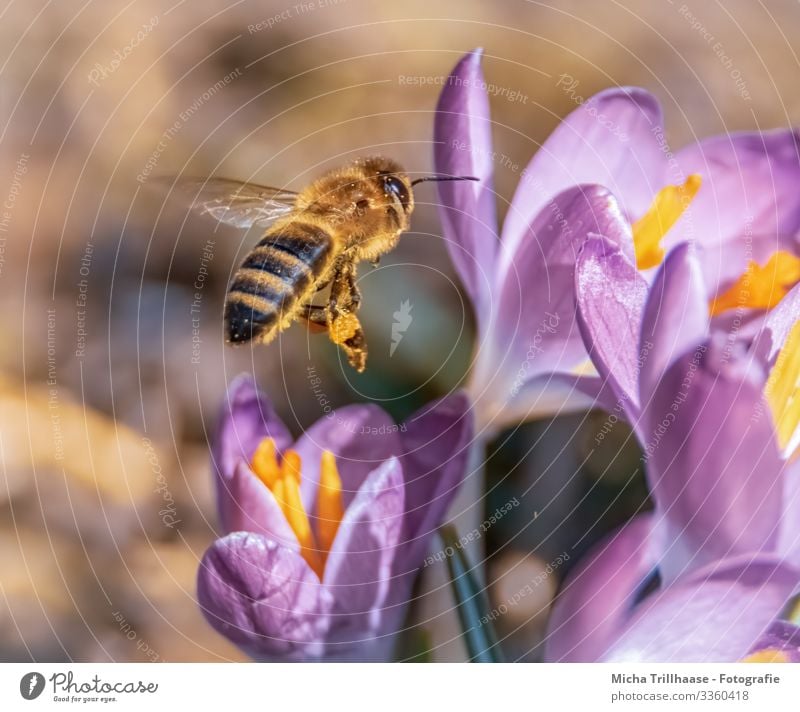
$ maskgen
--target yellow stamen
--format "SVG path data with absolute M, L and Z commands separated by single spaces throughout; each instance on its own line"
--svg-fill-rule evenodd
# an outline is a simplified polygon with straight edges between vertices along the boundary
M 800 624 L 800 599 L 798 599 L 790 609 L 788 614 L 785 617 L 787 620 L 796 624 Z
M 271 438 L 264 438 L 259 444 L 252 459 L 251 466 L 252 469 L 266 486 L 271 490 L 280 477 L 280 472 L 277 460 L 275 441 Z
M 275 443 L 271 438 L 264 438 L 259 444 L 251 462 L 251 468 L 272 493 L 301 547 L 301 554 L 312 569 L 322 578 L 326 558 L 344 514 L 341 496 L 341 482 L 333 453 L 323 451 L 320 467 L 320 483 L 318 500 L 319 522 L 316 538 L 300 494 L 301 470 L 301 458 L 294 450 L 286 450 L 279 465 Z
M 787 251 L 781 250 L 772 254 L 763 267 L 754 261 L 750 261 L 745 271 L 731 287 L 712 301 L 710 305 L 710 314 L 714 316 L 729 310 L 740 308 L 771 309 L 800 281 L 800 258 Z
M 288 450 L 283 457 L 281 473 L 283 478 L 293 478 L 299 486 L 301 479 L 301 459 L 298 453 L 292 450 Z
M 318 510 L 319 520 L 318 529 L 321 548 L 325 551 L 329 551 L 331 547 L 343 516 L 343 508 L 341 492 L 342 486 L 336 463 L 335 455 L 328 451 L 324 451 L 321 458 L 319 492 L 318 499 Z
M 301 554 L 312 569 L 322 578 L 323 572 L 323 564 L 318 550 L 307 514 L 304 508 L 300 494 L 298 481 L 293 476 L 283 477 L 283 488 L 285 497 L 283 510 L 288 522 L 295 533 L 301 546 Z
M 765 386 L 765 395 L 773 415 L 779 445 L 782 450 L 787 448 L 800 422 L 800 320 L 793 326 L 782 348 Z
M 702 183 L 701 175 L 691 174 L 683 185 L 670 185 L 660 190 L 646 213 L 633 226 L 633 237 L 638 268 L 643 270 L 658 266 L 663 260 L 665 252 L 660 243 L 664 236 L 680 217 L 696 195 Z
M 750 663 L 789 663 L 790 661 L 789 656 L 784 652 L 775 648 L 765 648 L 754 653 L 742 659 L 741 662 Z

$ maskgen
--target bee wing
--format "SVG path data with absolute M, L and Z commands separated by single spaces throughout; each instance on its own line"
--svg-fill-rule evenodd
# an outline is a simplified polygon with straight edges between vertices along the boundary
M 294 207 L 298 194 L 293 191 L 225 178 L 204 178 L 184 177 L 178 178 L 163 176 L 149 180 L 164 193 L 177 195 L 181 201 L 198 214 L 210 216 L 221 223 L 243 229 L 247 229 L 256 224 L 265 225 L 290 212 Z

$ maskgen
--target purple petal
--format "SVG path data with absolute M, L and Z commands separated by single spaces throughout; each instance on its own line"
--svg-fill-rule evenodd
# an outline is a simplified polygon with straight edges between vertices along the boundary
M 441 203 L 440 214 L 447 246 L 450 256 L 474 307 L 479 326 L 483 329 L 488 321 L 491 308 L 491 282 L 497 245 L 497 223 L 493 182 L 491 123 L 488 98 L 480 64 L 482 50 L 475 50 L 460 60 L 449 77 L 440 96 L 436 114 L 434 130 L 436 173 L 440 175 L 477 177 L 479 181 L 441 182 L 437 184 Z
M 526 380 L 521 387 L 489 423 L 489 427 L 496 431 L 508 427 L 516 427 L 519 423 L 541 418 L 563 415 L 599 408 L 612 412 L 619 402 L 614 392 L 603 379 L 593 376 L 586 376 L 564 373 L 550 373 Z
M 406 503 L 403 537 L 403 558 L 396 568 L 397 573 L 414 570 L 420 565 L 431 537 L 443 522 L 447 511 L 465 477 L 477 474 L 467 472 L 470 446 L 473 435 L 473 420 L 469 399 L 462 391 L 430 404 L 409 418 L 405 423 L 406 429 L 402 434 L 404 453 L 402 460 Z
M 800 138 L 795 130 L 778 130 L 762 133 L 742 133 L 717 136 L 685 148 L 676 155 L 682 174 L 699 173 L 703 178 L 703 185 L 682 218 L 669 233 L 665 242 L 667 246 L 686 239 L 696 240 L 708 248 L 704 251 L 705 275 L 710 278 L 714 293 L 719 284 L 731 278 L 727 252 L 712 249 L 721 243 L 743 240 L 754 225 L 760 234 L 778 236 L 795 234 L 800 228 L 800 195 L 795 187 L 800 179 Z
M 764 329 L 769 335 L 770 339 L 768 359 L 772 364 L 782 348 L 792 329 L 800 318 L 800 284 L 798 284 L 782 299 L 780 303 L 769 312 L 764 323 Z
M 399 455 L 401 451 L 399 428 L 379 406 L 364 404 L 346 406 L 333 411 L 310 427 L 297 441 L 295 448 L 302 460 L 301 494 L 307 513 L 314 514 L 319 478 L 319 471 L 322 452 L 327 449 L 336 456 L 338 469 L 342 482 L 342 497 L 345 508 L 349 506 L 368 475 L 379 465 L 391 457 Z
M 644 312 L 639 349 L 642 365 L 640 376 L 640 396 L 644 403 L 648 401 L 657 382 L 676 358 L 694 349 L 707 338 L 709 323 L 706 289 L 695 254 L 689 243 L 683 243 L 671 251 L 659 270 L 648 294 Z
M 300 551 L 299 542 L 273 495 L 252 471 L 246 462 L 241 460 L 236 468 L 233 475 L 227 482 L 228 486 L 221 496 L 218 503 L 222 525 L 226 534 L 237 531 L 264 535 L 285 547 L 294 551 Z
M 575 318 L 575 263 L 581 247 L 592 233 L 604 235 L 617 245 L 627 240 L 628 226 L 622 219 L 614 200 L 606 190 L 597 186 L 576 186 L 559 194 L 533 221 L 528 238 L 519 246 L 513 265 L 501 287 L 498 311 L 502 316 L 495 325 L 492 349 L 479 357 L 491 360 L 497 376 L 501 376 L 493 388 L 506 388 L 505 399 L 513 397 L 526 381 L 541 374 L 556 371 L 568 371 L 588 358 Z
M 782 463 L 762 394 L 763 382 L 757 382 L 727 353 L 725 344 L 713 342 L 679 358 L 665 374 L 643 412 L 643 434 L 650 490 L 660 512 L 665 540 L 671 542 L 661 566 L 662 578 L 667 581 L 708 562 L 737 554 L 774 550 L 779 531 L 782 495 Z
M 392 578 L 392 566 L 402 531 L 404 504 L 403 475 L 399 461 L 392 457 L 368 476 L 343 518 L 326 563 L 324 581 L 334 598 L 329 655 L 342 656 L 348 648 L 357 647 L 381 633 L 391 633 L 383 628 L 384 616 L 393 617 L 391 611 L 383 610 L 387 595 L 394 582 Z
M 746 654 L 782 608 L 797 581 L 797 572 L 766 557 L 748 558 L 717 563 L 682 579 L 644 601 L 639 607 L 631 623 L 604 657 L 604 661 L 621 662 L 729 662 L 738 660 Z
M 633 264 L 608 240 L 599 237 L 588 240 L 577 260 L 575 280 L 578 322 L 590 356 L 600 376 L 615 394 L 619 404 L 634 424 L 639 403 L 638 376 L 640 365 L 639 342 L 643 308 L 647 294 L 647 284 Z
M 277 415 L 271 402 L 266 396 L 258 391 L 255 381 L 248 374 L 242 374 L 233 381 L 228 391 L 212 446 L 212 455 L 220 517 L 226 531 L 232 531 L 226 520 L 226 511 L 230 502 L 230 482 L 240 462 L 250 461 L 260 441 L 266 437 L 273 437 L 279 451 L 289 446 L 292 440 L 290 433 Z
M 504 224 L 502 235 L 501 274 L 505 274 L 533 219 L 557 193 L 571 186 L 586 183 L 602 185 L 618 197 L 626 216 L 639 216 L 643 214 L 662 185 L 666 162 L 658 138 L 661 134 L 662 118 L 660 107 L 655 97 L 642 89 L 627 87 L 606 90 L 592 97 L 562 121 L 536 154 L 522 176 Z
M 777 548 L 778 553 L 784 556 L 789 563 L 800 569 L 800 460 L 794 460 L 787 464 L 784 476 L 782 505 L 783 509 L 781 521 L 780 536 Z
M 215 541 L 204 555 L 198 574 L 198 602 L 205 617 L 216 630 L 256 658 L 291 660 L 315 659 L 321 655 L 329 621 L 328 613 L 332 602 L 329 594 L 302 558 L 297 554 L 260 535 L 237 532 Z
M 651 516 L 643 515 L 633 519 L 591 551 L 570 576 L 558 595 L 548 625 L 545 656 L 546 662 L 591 662 L 599 659 L 627 622 L 632 612 L 636 597 L 642 586 L 655 569 L 657 554 L 651 533 Z
M 777 652 L 783 656 L 782 662 L 789 662 L 796 663 L 800 662 L 800 627 L 788 621 L 782 620 L 775 620 L 753 646 L 749 652 L 747 657 L 760 653 L 773 654 Z

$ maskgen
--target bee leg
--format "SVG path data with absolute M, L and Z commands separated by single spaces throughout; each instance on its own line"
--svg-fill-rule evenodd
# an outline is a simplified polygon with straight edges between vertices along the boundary
M 310 331 L 318 333 L 328 330 L 328 312 L 326 307 L 309 304 L 303 306 L 303 311 L 299 314 L 299 318 L 305 321 Z
M 334 276 L 327 308 L 327 313 L 329 336 L 334 343 L 341 346 L 347 355 L 349 364 L 359 372 L 364 372 L 367 354 L 366 340 L 359 320 L 356 314 L 360 304 L 361 297 L 354 278 L 354 266 L 348 263 L 340 266 Z

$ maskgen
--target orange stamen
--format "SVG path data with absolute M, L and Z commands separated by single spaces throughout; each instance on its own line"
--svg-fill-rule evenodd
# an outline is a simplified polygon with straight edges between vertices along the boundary
M 678 220 L 694 198 L 700 188 L 702 181 L 700 174 L 691 174 L 683 185 L 669 185 L 658 192 L 648 210 L 632 227 L 635 252 L 638 268 L 643 270 L 658 266 L 664 260 L 665 252 L 660 243 L 665 235 Z
M 772 369 L 765 387 L 765 395 L 773 415 L 779 445 L 782 451 L 790 447 L 800 422 L 800 320 L 794 324 Z
M 251 468 L 268 488 L 272 489 L 275 484 L 280 478 L 280 472 L 277 460 L 275 441 L 271 438 L 264 438 L 259 444 L 252 459 Z
M 321 547 L 326 552 L 330 550 L 344 514 L 341 494 L 342 490 L 342 484 L 337 468 L 335 456 L 331 452 L 326 450 L 322 454 L 320 470 L 320 477 L 318 501 L 318 513 L 319 519 L 318 530 Z
M 722 294 L 716 297 L 710 304 L 710 315 L 715 316 L 726 311 L 739 308 L 770 309 L 777 305 L 783 298 L 800 280 L 800 258 L 787 251 L 781 250 L 772 254 L 763 267 L 754 261 L 750 261 L 744 273 Z
M 302 462 L 299 454 L 292 450 L 286 450 L 279 464 L 274 440 L 265 437 L 259 444 L 251 461 L 252 470 L 271 492 L 300 544 L 301 554 L 312 569 L 322 578 L 326 559 L 344 514 L 341 495 L 341 482 L 333 453 L 323 451 L 320 467 L 320 483 L 318 499 L 319 521 L 316 538 L 301 498 L 300 490 Z
M 292 450 L 288 450 L 283 456 L 281 474 L 283 478 L 293 478 L 299 486 L 301 480 L 301 459 L 298 453 Z
M 298 481 L 293 476 L 283 477 L 283 488 L 285 497 L 283 510 L 288 522 L 295 533 L 301 546 L 301 554 L 312 569 L 322 578 L 323 566 L 307 514 L 303 505 L 300 494 Z

